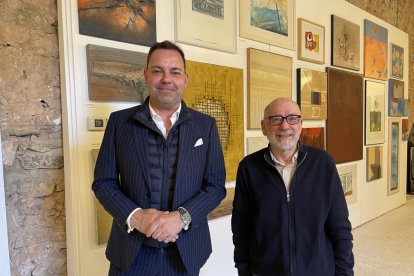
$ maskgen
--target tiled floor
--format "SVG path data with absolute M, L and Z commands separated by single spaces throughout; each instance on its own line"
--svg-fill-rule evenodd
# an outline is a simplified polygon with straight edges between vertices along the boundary
M 399 276 L 414 275 L 414 195 L 407 195 L 407 204 L 400 207 L 365 224 L 353 230 L 354 239 L 355 273 L 356 276 L 390 276 L 397 275 Z

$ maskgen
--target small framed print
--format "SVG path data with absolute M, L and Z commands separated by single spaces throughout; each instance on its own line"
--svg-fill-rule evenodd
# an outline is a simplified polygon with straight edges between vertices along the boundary
M 295 0 L 258 1 L 244 0 L 239 1 L 240 7 L 240 37 L 292 50 L 295 50 L 295 41 L 294 37 L 295 29 Z
M 388 166 L 388 187 L 387 194 L 390 195 L 399 192 L 399 161 L 400 139 L 400 118 L 389 118 L 389 133 Z
M 298 18 L 298 59 L 315 63 L 321 64 L 325 64 L 325 27 L 302 18 Z
M 370 145 L 384 143 L 385 141 L 385 84 L 382 82 L 377 82 L 366 80 L 365 83 L 365 93 L 366 97 L 365 104 L 366 102 L 365 113 L 365 145 Z
M 403 77 L 404 57 L 404 48 L 401 47 L 392 43 L 390 44 L 391 52 L 390 57 L 391 65 L 390 63 L 391 73 L 391 77 L 399 78 L 402 79 Z

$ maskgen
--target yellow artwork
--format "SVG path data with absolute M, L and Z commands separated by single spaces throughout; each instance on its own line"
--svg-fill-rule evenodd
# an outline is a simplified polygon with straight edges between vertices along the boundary
M 242 69 L 228 67 L 192 61 L 187 61 L 187 70 L 189 77 L 189 81 L 184 96 L 184 100 L 189 107 L 214 117 L 216 120 L 221 143 L 224 155 L 226 170 L 226 182 L 234 181 L 236 177 L 237 168 L 240 161 L 244 156 L 244 136 L 243 113 L 243 73 Z
M 248 86 L 248 104 L 247 102 L 248 114 L 247 121 L 249 129 L 261 129 L 261 121 L 263 117 L 264 108 L 274 99 L 280 97 L 285 97 L 292 98 L 292 58 L 264 51 L 249 48 L 247 60 L 248 72 L 247 78 Z

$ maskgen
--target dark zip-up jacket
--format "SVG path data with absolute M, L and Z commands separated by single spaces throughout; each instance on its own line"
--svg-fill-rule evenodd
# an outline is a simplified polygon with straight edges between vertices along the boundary
M 237 174 L 232 220 L 233 242 L 235 246 L 234 260 L 240 275 L 297 275 L 304 276 L 353 275 L 354 260 L 352 250 L 352 234 L 345 198 L 334 160 L 324 151 L 316 148 L 300 145 L 296 168 L 288 191 L 270 156 L 269 147 L 247 156 L 240 162 Z

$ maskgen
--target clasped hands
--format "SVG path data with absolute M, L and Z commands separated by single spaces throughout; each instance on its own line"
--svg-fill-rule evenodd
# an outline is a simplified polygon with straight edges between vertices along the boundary
M 130 225 L 140 232 L 146 235 L 146 237 L 150 237 L 164 243 L 174 242 L 178 239 L 178 235 L 185 225 L 181 219 L 180 215 L 178 211 L 161 211 L 151 208 L 149 209 L 140 209 L 134 213 L 130 220 Z

